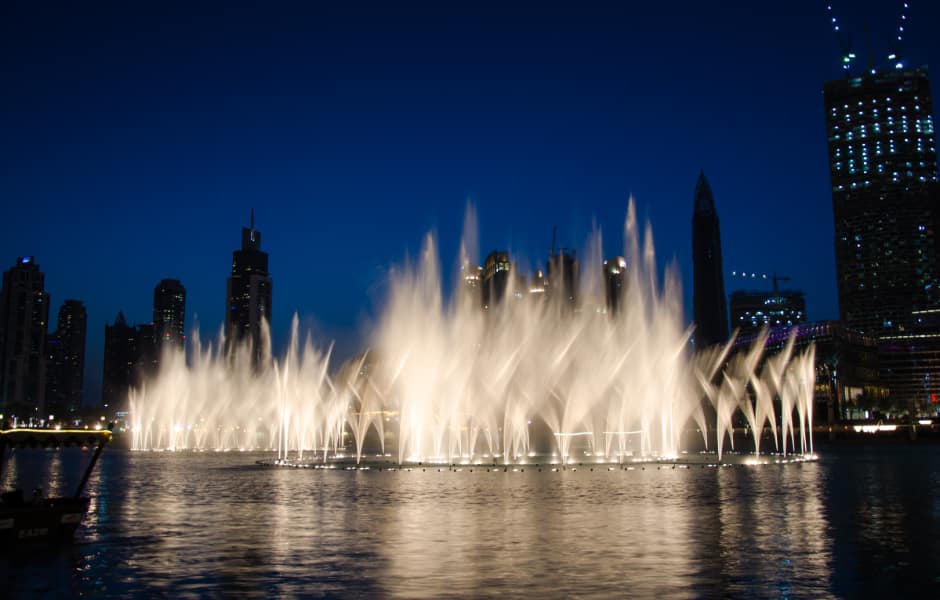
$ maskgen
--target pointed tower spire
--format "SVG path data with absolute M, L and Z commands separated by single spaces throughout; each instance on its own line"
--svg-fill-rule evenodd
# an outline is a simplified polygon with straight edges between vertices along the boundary
M 252 206 L 250 216 L 250 225 L 249 229 L 254 230 L 254 210 Z
M 714 201 L 711 188 L 702 170 L 696 184 L 694 197 L 695 195 L 694 210 L 695 214 L 705 214 L 715 212 Z
M 700 349 L 726 341 L 728 334 L 728 321 L 724 285 L 719 220 L 710 186 L 702 171 L 695 186 L 692 226 L 693 274 L 694 281 L 693 294 L 694 319 L 696 326 L 695 335 L 695 346 Z

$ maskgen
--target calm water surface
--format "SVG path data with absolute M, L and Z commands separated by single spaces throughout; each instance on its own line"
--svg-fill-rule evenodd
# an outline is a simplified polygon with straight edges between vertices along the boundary
M 505 472 L 468 471 L 357 472 L 272 469 L 254 466 L 254 461 L 271 455 L 235 453 L 175 454 L 134 453 L 108 448 L 89 487 L 93 499 L 90 514 L 71 547 L 0 557 L 0 597 L 269 597 L 273 596 L 444 597 L 529 596 L 558 597 L 940 597 L 940 445 L 823 447 L 818 463 L 713 469 L 590 470 Z M 75 484 L 88 454 L 75 451 L 17 451 L 4 474 L 4 488 L 17 483 L 29 490 L 39 483 L 64 491 Z

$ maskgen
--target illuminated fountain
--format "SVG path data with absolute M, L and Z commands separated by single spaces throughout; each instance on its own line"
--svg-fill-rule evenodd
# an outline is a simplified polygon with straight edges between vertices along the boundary
M 673 265 L 659 284 L 650 225 L 640 237 L 631 200 L 624 232 L 625 276 L 619 312 L 608 315 L 601 299 L 601 235 L 595 231 L 587 245 L 586 265 L 597 265 L 597 273 L 583 269 L 580 309 L 514 288 L 512 277 L 503 302 L 484 310 L 461 284 L 448 302 L 443 294 L 436 241 L 428 235 L 418 263 L 406 265 L 392 277 L 390 297 L 371 340 L 371 350 L 330 373 L 330 349 L 317 349 L 309 338 L 302 341 L 295 316 L 288 350 L 282 358 L 271 358 L 268 339 L 260 364 L 253 365 L 250 347 L 222 356 L 223 341 L 204 346 L 194 334 L 188 365 L 181 353 L 166 357 L 156 378 L 131 394 L 132 444 L 138 450 L 276 449 L 280 464 L 309 464 L 343 459 L 361 461 L 366 447 L 395 462 L 522 463 L 544 455 L 546 462 L 578 462 L 585 456 L 596 462 L 676 458 L 685 432 L 697 431 L 705 446 L 717 439 L 718 461 L 734 438 L 734 422 L 744 420 L 752 433 L 754 455 L 761 453 L 761 433 L 768 427 L 778 453 L 812 454 L 813 349 L 796 353 L 793 338 L 774 356 L 764 357 L 765 335 L 728 361 L 731 344 L 692 355 L 689 349 L 690 328 L 683 326 L 679 277 Z M 466 264 L 476 235 L 469 217 L 460 264 Z

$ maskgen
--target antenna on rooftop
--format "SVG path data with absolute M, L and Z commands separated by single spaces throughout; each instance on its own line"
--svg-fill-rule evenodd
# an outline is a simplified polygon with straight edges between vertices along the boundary
M 892 40 L 892 45 L 895 49 L 888 55 L 888 59 L 893 64 L 895 69 L 902 69 L 904 65 L 901 53 L 901 47 L 905 33 L 905 29 L 908 21 L 907 16 L 909 9 L 909 2 L 903 1 L 897 28 Z
M 828 2 L 826 7 L 828 16 L 832 27 L 839 40 L 841 51 L 841 56 L 842 66 L 845 71 L 851 70 L 852 61 L 856 58 L 856 54 L 852 50 L 851 36 L 847 32 L 843 31 L 833 8 L 832 2 Z

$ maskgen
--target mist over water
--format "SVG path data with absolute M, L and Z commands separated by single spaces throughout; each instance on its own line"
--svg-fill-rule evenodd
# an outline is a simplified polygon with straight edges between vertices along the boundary
M 634 204 L 630 201 L 623 233 L 624 278 L 616 313 L 606 310 L 601 232 L 595 229 L 582 251 L 577 308 L 555 293 L 529 293 L 528 285 L 512 273 L 502 302 L 484 308 L 462 279 L 446 294 L 436 240 L 428 234 L 419 258 L 393 271 L 388 300 L 362 354 L 335 369 L 330 363 L 331 349 L 301 335 L 295 316 L 288 348 L 282 357 L 273 357 L 267 333 L 262 341 L 262 359 L 254 364 L 254 350 L 243 346 L 224 356 L 222 334 L 215 344 L 203 344 L 198 331 L 193 333 L 188 361 L 182 352 L 164 356 L 158 375 L 129 395 L 133 447 L 138 450 L 277 449 L 279 460 L 324 460 L 350 453 L 359 461 L 366 451 L 391 456 L 399 462 L 521 462 L 538 453 L 568 463 L 576 456 L 617 462 L 629 457 L 675 457 L 684 433 L 692 429 L 721 456 L 731 437 L 732 422 L 743 418 L 754 432 L 769 426 L 777 452 L 811 452 L 812 393 L 815 376 L 813 350 L 795 354 L 792 339 L 776 356 L 764 357 L 766 336 L 759 336 L 751 348 L 728 361 L 729 344 L 693 354 L 690 341 L 693 331 L 682 315 L 679 270 L 671 264 L 659 280 L 651 225 L 640 234 Z M 476 216 L 468 208 L 459 264 L 477 265 Z M 756 435 L 753 450 L 760 453 L 760 435 Z

